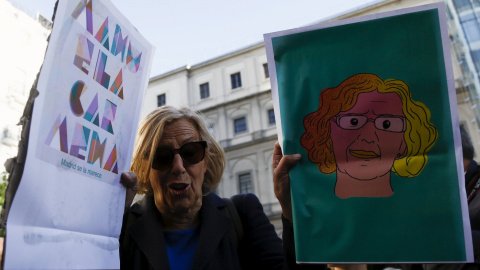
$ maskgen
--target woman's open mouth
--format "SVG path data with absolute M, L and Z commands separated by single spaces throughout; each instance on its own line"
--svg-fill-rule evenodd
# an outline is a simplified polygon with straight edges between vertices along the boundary
M 190 184 L 182 183 L 172 183 L 168 185 L 168 186 L 172 193 L 176 195 L 181 195 L 187 193 L 190 188 L 191 185 Z
M 357 150 L 352 150 L 350 149 L 349 151 L 352 156 L 357 158 L 364 159 L 368 159 L 379 158 L 380 156 L 374 152 L 373 151 Z

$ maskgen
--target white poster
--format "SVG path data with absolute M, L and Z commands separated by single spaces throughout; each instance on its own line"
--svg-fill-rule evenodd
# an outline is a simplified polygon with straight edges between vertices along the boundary
M 129 170 L 142 102 L 149 78 L 153 48 L 115 7 L 109 0 L 85 0 L 71 1 L 59 0 L 53 29 L 37 87 L 40 94 L 35 100 L 25 169 L 11 208 L 7 224 L 5 269 L 119 269 L 119 247 L 118 238 L 121 230 L 125 196 L 125 190 L 119 182 L 121 173 Z

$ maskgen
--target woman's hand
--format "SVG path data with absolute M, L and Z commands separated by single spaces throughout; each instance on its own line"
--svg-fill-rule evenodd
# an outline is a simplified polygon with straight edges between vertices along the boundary
M 138 181 L 135 173 L 131 172 L 123 172 L 121 175 L 120 183 L 126 188 L 125 209 L 125 211 L 129 208 L 132 203 L 135 196 L 138 191 Z
M 300 154 L 289 155 L 283 156 L 278 140 L 274 147 L 273 156 L 273 160 L 272 164 L 273 170 L 274 192 L 282 208 L 284 218 L 291 222 L 293 221 L 292 216 L 291 198 L 290 189 L 290 181 L 288 173 L 291 168 L 302 158 Z

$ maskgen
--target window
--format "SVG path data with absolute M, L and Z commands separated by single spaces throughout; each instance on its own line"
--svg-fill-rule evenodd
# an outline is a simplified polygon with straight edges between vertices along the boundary
M 480 69 L 480 50 L 474 50 L 476 51 L 471 51 L 471 55 L 474 63 L 477 70 L 477 73 Z
M 9 129 L 5 127 L 3 131 L 3 137 L 6 138 L 13 138 L 13 136 L 11 130 L 9 130 Z
M 231 79 L 232 89 L 238 88 L 242 86 L 241 77 L 241 76 L 240 72 L 232 74 L 231 75 Z
M 244 132 L 247 130 L 246 119 L 245 117 L 240 117 L 242 118 L 235 119 L 234 122 L 234 127 L 235 133 L 239 133 Z
M 166 104 L 166 94 L 160 94 L 162 95 L 158 95 L 157 98 L 157 106 L 160 107 Z
M 276 123 L 274 111 L 274 109 L 269 109 L 268 112 L 268 119 L 270 125 L 271 123 L 271 125 Z
M 207 82 L 208 83 L 204 83 L 200 85 L 200 98 L 203 99 L 208 98 L 210 96 L 209 89 L 209 83 Z
M 263 66 L 265 78 L 269 78 L 269 74 L 268 65 L 266 62 L 264 65 L 263 63 Z
M 458 13 L 461 13 L 463 11 L 467 11 L 465 10 L 471 9 L 470 1 L 468 0 L 455 0 L 453 1 L 455 8 L 456 8 Z
M 252 193 L 253 191 L 253 189 L 251 175 L 250 173 L 243 173 L 238 176 L 239 184 L 239 194 Z
M 474 15 L 470 14 L 471 15 L 463 16 L 461 19 L 461 24 L 467 38 L 468 42 L 472 42 L 479 41 L 480 39 L 480 28 L 479 24 Z

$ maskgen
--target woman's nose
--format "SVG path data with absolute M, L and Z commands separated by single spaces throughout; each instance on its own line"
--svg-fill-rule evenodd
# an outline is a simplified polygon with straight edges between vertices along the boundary
M 185 171 L 184 164 L 182 159 L 180 155 L 181 154 L 176 153 L 173 158 L 172 165 L 172 172 L 180 173 L 184 171 Z

